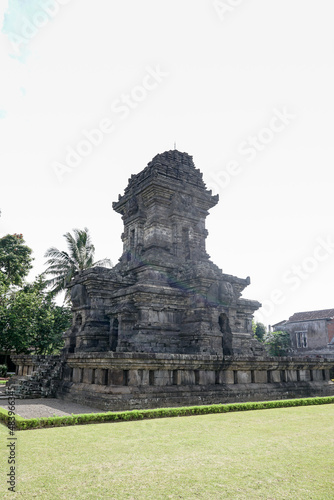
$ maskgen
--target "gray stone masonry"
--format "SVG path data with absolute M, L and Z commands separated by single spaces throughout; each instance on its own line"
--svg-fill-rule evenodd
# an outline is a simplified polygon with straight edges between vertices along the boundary
M 68 355 L 61 379 L 56 381 L 58 398 L 113 411 L 140 408 L 169 407 L 188 405 L 283 399 L 289 398 L 334 395 L 334 385 L 330 380 L 329 372 L 333 365 L 333 360 L 321 358 L 282 358 L 226 356 L 138 353 L 81 353 Z M 28 356 L 14 356 L 14 361 L 20 368 L 19 373 L 27 373 L 32 370 L 32 364 L 37 360 Z M 25 391 L 20 397 L 28 397 Z
M 16 375 L 9 380 L 6 385 L 6 392 L 14 392 L 16 396 L 22 399 L 28 398 L 55 397 L 61 380 L 64 361 L 60 356 L 26 356 L 11 356 L 16 365 Z
M 254 355 L 263 353 L 263 348 L 253 336 L 252 327 L 253 312 L 261 305 L 257 302 L 240 298 L 242 291 L 250 282 L 249 278 L 243 279 L 228 275 L 211 262 L 205 248 L 205 241 L 208 233 L 204 225 L 209 210 L 217 204 L 219 198 L 206 189 L 201 173 L 195 166 L 190 155 L 173 150 L 156 156 L 141 173 L 131 177 L 123 195 L 113 205 L 114 210 L 121 215 L 124 223 L 123 239 L 123 253 L 118 263 L 113 269 L 93 268 L 83 272 L 70 284 L 73 307 L 73 326 L 67 334 L 66 349 L 68 353 L 113 351 L 118 352 L 140 352 L 226 355 L 241 354 Z

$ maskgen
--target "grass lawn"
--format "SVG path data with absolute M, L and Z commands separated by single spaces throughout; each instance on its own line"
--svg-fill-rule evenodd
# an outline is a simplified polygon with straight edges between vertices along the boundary
M 321 405 L 175 418 L 34 430 L 17 432 L 17 448 L 18 470 L 17 493 L 6 492 L 7 455 L 6 448 L 7 429 L 0 424 L 1 453 L 0 458 L 0 498 L 47 499 L 231 499 L 300 499 L 325 500 L 334 499 L 334 405 Z

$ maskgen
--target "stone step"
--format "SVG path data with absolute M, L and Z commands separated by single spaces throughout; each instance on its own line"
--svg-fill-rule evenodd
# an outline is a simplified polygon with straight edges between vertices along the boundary
M 51 396 L 55 391 L 53 384 L 56 380 L 58 383 L 63 363 L 56 357 L 55 359 L 41 360 L 36 370 L 28 376 L 22 377 L 21 380 L 17 380 L 15 384 L 12 385 L 10 390 L 12 391 L 21 398 L 36 397 L 44 397 Z

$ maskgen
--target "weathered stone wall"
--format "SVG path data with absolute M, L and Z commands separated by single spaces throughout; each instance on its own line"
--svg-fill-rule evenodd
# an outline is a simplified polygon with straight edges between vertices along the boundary
M 289 398 L 334 395 L 334 383 L 330 381 L 330 370 L 334 368 L 334 359 L 278 358 L 232 357 L 194 355 L 120 353 L 81 353 L 68 355 L 61 376 L 52 387 L 56 388 L 58 397 L 95 406 L 104 410 L 125 410 L 137 408 L 152 408 L 156 407 L 266 400 L 285 399 Z M 35 356 L 14 356 L 18 376 L 13 378 L 13 382 L 34 379 L 33 370 L 38 364 Z M 55 357 L 50 357 L 50 363 L 54 362 Z M 44 385 L 51 385 L 44 380 Z
M 117 354 L 101 356 L 93 354 L 86 357 L 72 355 L 68 360 L 59 397 L 76 401 L 89 403 L 106 410 L 121 410 L 137 408 L 148 408 L 186 405 L 268 400 L 327 395 L 334 395 L 334 385 L 329 379 L 329 369 L 333 366 L 334 362 L 323 359 L 312 360 L 285 358 L 267 358 L 257 359 L 255 363 L 253 358 L 224 358 L 217 356 L 200 356 L 151 354 Z

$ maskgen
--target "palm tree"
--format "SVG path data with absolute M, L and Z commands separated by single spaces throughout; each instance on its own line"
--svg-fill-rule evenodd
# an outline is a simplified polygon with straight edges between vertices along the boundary
M 52 288 L 50 293 L 54 296 L 66 289 L 73 277 L 83 270 L 96 266 L 112 267 L 112 262 L 108 259 L 104 259 L 94 262 L 95 247 L 92 243 L 88 228 L 83 228 L 85 230 L 73 229 L 74 236 L 68 232 L 64 235 L 67 242 L 68 252 L 61 251 L 54 247 L 49 248 L 44 255 L 48 259 L 46 263 L 48 266 L 44 274 L 49 274 L 55 276 L 47 282 Z M 69 300 L 69 291 L 67 288 L 65 296 L 65 300 Z

